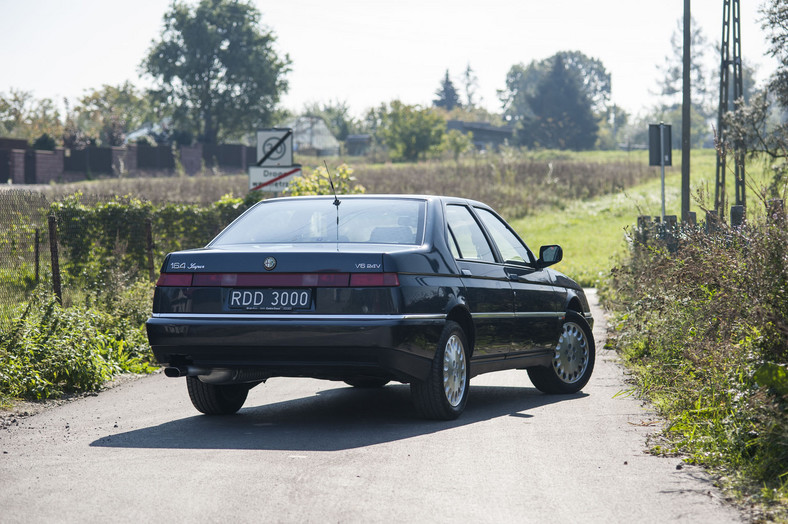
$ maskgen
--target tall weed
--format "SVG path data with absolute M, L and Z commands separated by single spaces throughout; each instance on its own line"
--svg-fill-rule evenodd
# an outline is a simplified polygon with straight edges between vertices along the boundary
M 645 245 L 633 242 L 629 259 L 614 270 L 602 293 L 607 305 L 616 312 L 613 344 L 633 370 L 639 388 L 667 418 L 666 442 L 655 451 L 686 454 L 688 461 L 713 468 L 744 496 L 788 502 L 788 315 L 788 235 L 782 215 L 776 215 L 761 223 L 735 229 L 726 227 L 712 235 L 700 230 L 685 230 L 675 253 L 655 241 Z
M 51 295 L 39 293 L 33 296 L 22 314 L 13 323 L 11 329 L 0 334 L 0 397 L 19 397 L 38 400 L 62 396 L 63 394 L 95 391 L 114 375 L 125 372 L 144 373 L 155 369 L 150 363 L 152 359 L 138 312 L 133 311 L 118 316 L 117 311 L 77 306 L 63 309 Z M 134 297 L 121 297 L 132 301 Z

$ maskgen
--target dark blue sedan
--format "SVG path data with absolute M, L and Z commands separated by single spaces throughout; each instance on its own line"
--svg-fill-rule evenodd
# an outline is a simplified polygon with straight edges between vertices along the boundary
M 426 418 L 453 419 L 462 413 L 468 398 L 470 377 L 502 369 L 526 369 L 533 384 L 544 393 L 574 393 L 586 386 L 594 366 L 593 320 L 583 290 L 569 277 L 547 267 L 562 260 L 562 249 L 558 245 L 542 246 L 538 259 L 505 221 L 489 207 L 473 200 L 434 196 L 356 195 L 352 196 L 276 198 L 260 202 L 237 219 L 204 248 L 170 253 L 165 259 L 155 293 L 152 315 L 146 327 L 154 354 L 170 377 L 185 376 L 190 397 L 197 410 L 210 415 L 232 414 L 241 408 L 249 390 L 272 376 L 307 377 L 342 381 L 360 388 L 382 387 L 392 380 L 410 384 L 415 407 Z

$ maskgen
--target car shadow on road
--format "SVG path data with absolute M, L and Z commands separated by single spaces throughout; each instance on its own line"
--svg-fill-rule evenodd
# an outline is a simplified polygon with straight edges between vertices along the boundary
M 184 449 L 241 449 L 315 451 L 332 451 L 357 448 L 405 439 L 464 426 L 500 417 L 510 416 L 527 419 L 533 418 L 533 410 L 542 406 L 584 398 L 588 394 L 544 395 L 533 388 L 485 386 L 471 386 L 469 401 L 461 417 L 453 421 L 433 421 L 418 418 L 410 399 L 409 387 L 405 385 L 391 385 L 374 390 L 343 387 L 320 391 L 317 395 L 276 403 L 244 408 L 235 415 L 214 417 L 197 415 L 145 428 L 105 436 L 91 443 L 92 447 Z

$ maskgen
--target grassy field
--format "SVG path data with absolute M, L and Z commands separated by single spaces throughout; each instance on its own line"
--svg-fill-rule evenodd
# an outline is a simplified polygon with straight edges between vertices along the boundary
M 586 286 L 595 286 L 601 278 L 626 251 L 626 231 L 634 226 L 639 215 L 659 216 L 661 212 L 661 184 L 658 167 L 651 167 L 655 175 L 648 181 L 618 192 L 590 199 L 569 201 L 564 209 L 548 209 L 534 215 L 512 220 L 512 224 L 535 252 L 540 245 L 557 243 L 563 247 L 565 260 L 556 266 L 558 270 L 566 273 Z M 695 211 L 699 222 L 705 219 L 705 209 L 713 209 L 716 162 L 715 150 L 694 150 L 691 154 L 691 211 Z M 666 215 L 679 215 L 681 203 L 681 165 L 666 168 Z M 756 193 L 765 183 L 763 161 L 749 165 L 748 174 L 752 187 L 747 190 L 748 213 L 758 216 L 763 208 Z M 729 173 L 726 178 L 728 198 L 734 194 L 733 175 Z M 646 152 L 640 152 L 641 162 L 648 164 Z M 679 152 L 674 152 L 673 160 L 681 158 Z
M 558 243 L 564 248 L 565 260 L 556 267 L 588 286 L 594 286 L 626 249 L 625 231 L 636 223 L 638 215 L 658 216 L 660 212 L 660 172 L 658 167 L 648 167 L 648 151 L 601 151 L 579 152 L 550 151 L 528 152 L 505 150 L 495 155 L 475 154 L 458 162 L 430 162 L 414 164 L 368 164 L 358 159 L 350 159 L 358 181 L 370 193 L 423 193 L 462 196 L 483 201 L 491 205 L 508 219 L 534 250 L 544 244 Z M 211 172 L 201 176 L 186 176 L 108 179 L 71 184 L 45 186 L 40 189 L 53 201 L 76 191 L 99 195 L 133 195 L 146 200 L 204 203 L 214 202 L 227 193 L 242 197 L 247 190 L 248 178 L 242 174 L 231 175 Z M 691 151 L 692 208 L 701 222 L 705 216 L 705 209 L 713 208 L 713 201 L 716 155 L 713 149 Z M 681 152 L 673 151 L 674 166 L 666 168 L 666 214 L 680 214 Z M 749 203 L 757 203 L 756 188 L 763 186 L 763 164 L 750 165 L 747 176 L 754 181 L 748 192 Z M 322 164 L 322 159 L 305 157 L 296 159 L 308 168 Z M 733 195 L 733 175 L 729 173 L 727 196 Z M 750 205 L 747 213 L 757 213 L 762 206 Z M 338 165 L 342 159 L 327 159 L 330 166 Z

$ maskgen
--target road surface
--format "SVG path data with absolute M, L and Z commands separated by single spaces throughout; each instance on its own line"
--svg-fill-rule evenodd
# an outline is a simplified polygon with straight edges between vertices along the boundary
M 467 410 L 459 420 L 447 423 L 416 419 L 407 386 L 396 384 L 377 390 L 356 390 L 339 383 L 306 379 L 273 379 L 251 391 L 246 405 L 236 416 L 215 418 L 198 415 L 189 402 L 184 379 L 169 379 L 160 374 L 130 381 L 95 396 L 79 399 L 15 421 L 0 430 L 0 523 L 25 522 L 480 522 L 589 523 L 740 522 L 747 519 L 725 503 L 704 472 L 675 459 L 649 456 L 645 440 L 659 422 L 649 408 L 630 396 L 617 394 L 628 389 L 614 354 L 604 349 L 605 323 L 593 292 L 597 366 L 590 383 L 580 395 L 546 396 L 533 389 L 524 371 L 499 372 L 473 378 Z

